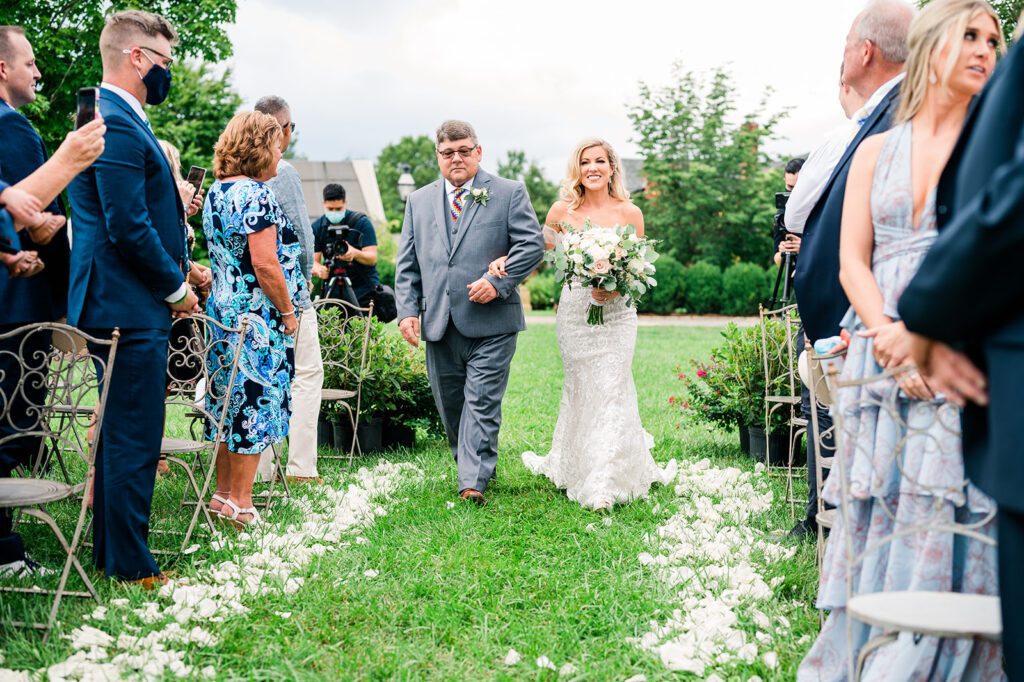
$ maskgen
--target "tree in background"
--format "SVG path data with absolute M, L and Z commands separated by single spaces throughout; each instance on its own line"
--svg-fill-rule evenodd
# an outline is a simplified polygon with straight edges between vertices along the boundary
M 1005 38 L 1009 42 L 1012 38 L 1018 24 L 1019 19 L 1024 11 L 1024 0 L 988 0 L 996 11 L 1000 18 Z M 931 0 L 919 0 L 918 4 L 921 8 L 928 4 Z
M 78 88 L 99 85 L 102 73 L 99 45 L 99 37 L 107 15 L 119 10 L 134 8 L 161 14 L 169 20 L 178 32 L 180 40 L 174 51 L 179 64 L 185 57 L 217 63 L 231 56 L 232 46 L 224 27 L 236 20 L 236 0 L 191 0 L 187 2 L 172 0 L 116 0 L 112 3 L 94 1 L 73 3 L 66 0 L 23 0 L 0 5 L 0 24 L 22 25 L 34 49 L 42 78 L 42 91 L 36 101 L 22 110 L 33 123 L 50 149 L 55 149 L 72 126 Z M 181 80 L 188 78 L 186 70 L 177 65 L 172 69 L 175 79 L 169 104 L 183 95 Z
M 776 127 L 786 113 L 766 113 L 770 90 L 766 90 L 757 108 L 740 118 L 736 114 L 736 93 L 729 71 L 719 66 L 704 79 L 676 64 L 673 68 L 673 83 L 657 90 L 642 82 L 639 87 L 639 101 L 628 110 L 644 163 L 647 193 L 635 199 L 644 211 L 648 231 L 662 241 L 664 250 L 681 262 L 707 261 L 723 268 L 740 261 L 768 264 L 772 254 L 771 224 L 775 212 L 773 194 L 783 189 L 782 171 L 764 151 L 765 143 L 775 138 Z
M 418 188 L 436 180 L 440 176 L 435 153 L 435 144 L 432 138 L 425 135 L 415 136 L 403 136 L 397 143 L 392 143 L 384 147 L 378 156 L 376 164 L 376 176 L 384 207 L 385 215 L 389 222 L 398 221 L 399 226 L 404 216 L 405 206 L 398 193 L 397 184 L 401 172 L 400 165 L 407 164 L 412 168 L 411 173 Z
M 539 220 L 543 221 L 549 209 L 558 198 L 559 189 L 557 184 L 548 180 L 539 167 L 534 161 L 527 161 L 525 152 L 520 150 L 509 150 L 506 159 L 498 165 L 497 172 L 501 177 L 522 181 L 525 185 L 535 212 Z

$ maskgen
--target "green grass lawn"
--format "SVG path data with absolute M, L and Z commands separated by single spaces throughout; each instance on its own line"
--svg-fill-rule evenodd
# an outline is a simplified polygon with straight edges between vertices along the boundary
M 578 680 L 621 680 L 642 673 L 650 680 L 679 678 L 656 657 L 626 640 L 648 632 L 651 621 L 663 621 L 678 607 L 673 593 L 637 560 L 641 553 L 655 551 L 649 535 L 687 500 L 677 497 L 672 487 L 656 488 L 649 499 L 618 507 L 606 518 L 581 509 L 545 480 L 529 475 L 518 459 L 523 450 L 547 451 L 556 418 L 561 390 L 561 366 L 553 325 L 535 325 L 521 336 L 504 408 L 499 475 L 488 491 L 488 507 L 446 504 L 456 499 L 455 467 L 445 443 L 425 442 L 415 450 L 362 458 L 355 465 L 371 467 L 381 459 L 413 463 L 425 474 L 390 497 L 386 514 L 358 533 L 368 541 L 335 547 L 302 568 L 303 588 L 242 600 L 249 612 L 202 625 L 218 637 L 212 646 L 187 645 L 187 661 L 197 669 L 213 665 L 219 679 L 555 679 L 555 673 L 539 670 L 534 659 L 545 655 L 558 666 L 571 662 Z M 708 353 L 719 337 L 716 329 L 657 327 L 640 329 L 634 368 L 644 426 L 655 437 L 657 460 L 710 458 L 715 466 L 753 469 L 753 462 L 739 455 L 736 435 L 681 425 L 667 398 L 681 388 L 674 369 Z M 787 613 L 793 625 L 788 637 L 773 644 L 781 660 L 775 671 L 758 662 L 720 674 L 724 679 L 791 679 L 817 628 L 817 614 L 811 607 L 816 587 L 813 546 L 803 546 L 794 558 L 765 567 L 764 576 L 780 578 L 776 591 L 779 613 Z M 1 667 L 35 671 L 65 659 L 74 651 L 65 638 L 96 605 L 72 599 L 61 609 L 62 629 L 44 647 L 36 634 L 0 629 Z M 182 483 L 181 475 L 158 482 L 154 528 L 175 529 L 183 525 L 177 506 Z M 193 576 L 210 564 L 232 558 L 232 547 L 212 550 L 200 535 L 202 548 L 174 565 L 180 576 Z M 773 510 L 749 521 L 758 530 L 783 529 L 791 523 L 778 478 L 769 480 L 777 498 Z M 27 543 L 36 557 L 55 564 L 54 544 L 38 526 L 24 526 Z M 103 601 L 127 596 L 135 606 L 151 597 L 98 580 Z M 321 463 L 321 472 L 333 487 L 348 479 L 350 467 L 334 461 Z M 25 599 L 3 594 L 2 619 L 25 615 Z M 302 517 L 293 504 L 276 506 L 273 522 L 281 527 Z M 104 625 L 114 635 L 130 631 L 131 620 L 112 611 Z M 504 666 L 505 653 L 514 647 L 524 658 L 517 666 Z M 171 547 L 171 538 L 158 534 L 153 541 Z M 380 573 L 370 580 L 363 573 L 371 569 Z

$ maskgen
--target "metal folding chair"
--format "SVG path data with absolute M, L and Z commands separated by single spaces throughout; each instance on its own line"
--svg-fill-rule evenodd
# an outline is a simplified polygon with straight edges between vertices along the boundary
M 66 325 L 55 323 L 41 323 L 25 326 L 0 335 L 2 340 L 17 340 L 19 352 L 2 351 L 18 362 L 21 370 L 18 377 L 0 377 L 0 421 L 6 428 L 7 435 L 0 438 L 0 445 L 27 438 L 38 438 L 55 445 L 59 450 L 77 452 L 90 468 L 103 426 L 109 383 L 97 381 L 97 370 L 107 376 L 113 370 L 120 331 L 115 329 L 110 340 L 96 339 Z M 77 556 L 87 525 L 87 506 L 83 496 L 70 542 L 47 510 L 47 504 L 75 498 L 78 488 L 74 484 L 34 477 L 0 479 L 0 507 L 36 518 L 51 530 L 63 549 L 65 558 L 57 590 L 0 586 L 0 591 L 54 597 L 46 623 L 12 620 L 11 625 L 44 630 L 44 642 L 54 625 L 62 599 L 67 596 L 99 599 L 96 589 Z M 18 396 L 25 401 L 43 383 L 49 388 L 39 405 L 30 402 L 26 421 L 22 410 L 15 416 L 11 398 Z M 92 344 L 92 348 L 69 354 L 50 344 L 50 337 L 66 342 L 81 338 Z M 46 335 L 49 352 L 24 352 L 36 335 Z M 95 428 L 91 438 L 82 439 L 81 432 L 89 427 L 76 418 L 96 412 Z M 85 591 L 74 591 L 67 588 L 72 567 L 84 583 Z M 63 413 L 70 418 L 52 419 L 59 406 L 76 408 Z
M 855 546 L 853 533 L 843 532 L 844 543 L 835 551 L 843 551 L 846 579 L 847 644 L 849 653 L 849 680 L 859 680 L 870 654 L 896 640 L 900 633 L 912 633 L 917 637 L 998 641 L 1002 635 L 998 595 L 976 593 L 931 591 L 904 591 L 858 592 L 859 580 L 866 563 L 878 561 L 894 547 L 952 534 L 955 554 L 960 543 L 979 542 L 975 548 L 960 546 L 965 555 L 997 544 L 990 525 L 997 511 L 993 502 L 990 511 L 972 518 L 948 513 L 947 502 L 952 499 L 966 503 L 969 483 L 966 478 L 943 486 L 920 463 L 941 455 L 936 448 L 944 437 L 959 437 L 959 413 L 953 405 L 944 405 L 933 419 L 914 411 L 915 402 L 908 402 L 898 381 L 914 369 L 902 367 L 863 379 L 842 381 L 833 373 L 831 382 L 838 390 L 833 410 L 836 432 L 836 455 L 830 476 L 839 476 L 841 499 L 836 511 L 845 530 L 866 522 L 856 508 L 852 481 L 856 466 L 859 490 L 866 480 L 883 495 L 872 495 L 872 518 L 891 522 L 891 532 L 868 537 L 863 547 Z M 897 426 L 895 434 L 882 436 L 872 431 L 870 439 L 857 438 L 863 410 L 877 410 Z M 911 523 L 909 514 L 899 515 L 899 505 L 909 504 L 905 490 L 931 498 L 933 503 L 915 505 L 917 520 Z M 868 640 L 859 646 L 854 635 L 855 622 L 871 627 Z M 894 472 L 898 472 L 899 492 L 892 491 Z M 950 571 L 957 560 L 950 558 Z M 860 647 L 856 660 L 851 654 Z
M 161 444 L 161 458 L 185 473 L 187 483 L 181 504 L 182 508 L 191 507 L 193 511 L 189 526 L 184 534 L 179 552 L 187 548 L 201 517 L 213 533 L 215 527 L 205 498 L 215 471 L 216 454 L 225 436 L 227 401 L 235 383 L 248 320 L 243 318 L 238 328 L 228 327 L 203 314 L 197 314 L 188 318 L 176 320 L 172 326 L 172 335 L 186 338 L 184 342 L 173 347 L 168 357 L 166 406 L 168 410 L 184 410 L 194 427 L 212 426 L 212 441 L 192 427 L 188 438 L 165 436 Z M 214 412 L 207 400 L 219 400 L 223 408 Z
M 357 432 L 361 410 L 362 382 L 367 370 L 367 361 L 371 337 L 372 301 L 368 308 L 359 308 L 341 299 L 321 299 L 313 303 L 319 319 L 321 352 L 325 375 L 321 401 L 337 403 L 347 412 L 351 426 L 352 440 L 346 457 L 350 462 L 357 450 L 361 453 Z M 323 458 L 338 458 L 342 457 L 327 455 Z
M 801 414 L 801 383 L 798 375 L 796 338 L 799 332 L 799 320 L 796 304 L 773 310 L 768 310 L 761 306 L 759 312 L 765 385 L 764 426 L 766 438 L 766 451 L 765 464 L 771 474 L 773 466 L 773 453 L 771 448 L 773 424 L 778 422 L 777 414 L 781 414 L 787 438 L 787 452 L 779 455 L 778 460 L 785 469 L 786 483 L 786 496 L 790 506 L 792 518 L 796 519 L 796 507 L 801 501 L 795 494 L 794 471 L 802 471 L 802 467 L 794 467 L 794 461 L 801 438 L 807 430 L 808 422 Z

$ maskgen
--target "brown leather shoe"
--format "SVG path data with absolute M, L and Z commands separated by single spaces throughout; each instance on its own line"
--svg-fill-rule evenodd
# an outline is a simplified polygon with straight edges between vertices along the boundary
M 288 483 L 322 485 L 324 482 L 322 477 L 317 477 L 297 476 L 287 475 L 286 479 Z
M 486 501 L 482 493 L 474 489 L 468 488 L 460 491 L 460 498 L 465 501 L 470 501 L 480 506 L 485 506 Z
M 122 581 L 121 585 L 126 585 L 137 586 L 144 590 L 149 591 L 156 590 L 171 581 L 165 573 L 160 574 L 140 579 L 127 581 Z

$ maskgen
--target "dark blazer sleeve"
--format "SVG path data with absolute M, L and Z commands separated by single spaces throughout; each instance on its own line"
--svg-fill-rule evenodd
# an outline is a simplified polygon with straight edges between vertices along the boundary
M 181 269 L 165 250 L 149 215 L 146 192 L 146 161 L 145 142 L 138 132 L 125 121 L 111 117 L 107 122 L 106 145 L 104 152 L 94 165 L 98 195 L 110 239 L 126 264 L 141 280 L 161 297 L 172 295 L 181 285 L 184 279 Z
M 934 339 L 950 343 L 965 341 L 965 331 L 976 331 L 1020 308 L 1020 302 L 1024 296 L 1024 277 L 1020 277 L 1020 256 L 1024 251 L 1024 129 L 1017 131 L 1014 157 L 997 168 L 981 192 L 955 216 L 942 231 L 899 301 L 899 312 L 908 329 Z

